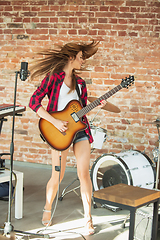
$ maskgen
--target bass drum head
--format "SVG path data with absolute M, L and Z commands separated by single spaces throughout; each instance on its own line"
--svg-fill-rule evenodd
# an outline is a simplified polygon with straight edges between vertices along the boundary
M 101 156 L 94 162 L 94 163 L 91 170 L 91 177 L 93 188 L 94 191 L 108 187 L 114 185 L 121 183 L 127 184 L 128 185 L 132 185 L 132 180 L 130 175 L 128 171 L 128 168 L 124 161 L 120 158 L 118 158 L 114 155 L 110 154 L 105 154 Z

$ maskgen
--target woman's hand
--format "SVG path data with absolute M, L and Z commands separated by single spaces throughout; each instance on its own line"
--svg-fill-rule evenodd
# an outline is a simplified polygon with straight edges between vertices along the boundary
M 69 128 L 67 126 L 68 122 L 67 121 L 63 121 L 58 119 L 54 119 L 54 126 L 61 132 L 67 132 L 65 131 Z
M 101 100 L 100 103 L 99 107 L 101 108 L 105 106 L 107 103 L 107 101 L 103 100 Z

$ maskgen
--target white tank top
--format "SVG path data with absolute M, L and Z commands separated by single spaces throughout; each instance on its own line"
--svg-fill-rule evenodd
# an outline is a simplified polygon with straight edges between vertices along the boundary
M 63 81 L 60 91 L 58 101 L 58 109 L 56 110 L 60 111 L 63 110 L 68 103 L 69 102 L 72 100 L 79 100 L 79 98 L 76 90 L 73 91 L 68 94 L 68 93 L 70 89 Z M 80 95 L 81 93 L 81 88 L 79 83 L 78 86 L 80 90 Z

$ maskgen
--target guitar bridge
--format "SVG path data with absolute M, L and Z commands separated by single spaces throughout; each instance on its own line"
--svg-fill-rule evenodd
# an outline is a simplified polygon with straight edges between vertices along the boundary
M 71 115 L 75 122 L 78 122 L 79 120 L 79 118 L 75 112 L 74 111 Z

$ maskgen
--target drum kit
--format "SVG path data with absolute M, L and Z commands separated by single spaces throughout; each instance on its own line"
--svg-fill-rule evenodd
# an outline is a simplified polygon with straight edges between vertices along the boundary
M 117 154 L 104 154 L 97 158 L 93 165 L 91 169 L 91 178 L 94 191 L 110 186 L 121 183 L 140 187 L 150 189 L 158 189 L 159 175 L 159 166 L 160 144 L 158 144 L 158 148 L 154 149 L 153 153 L 154 157 L 154 161 L 151 160 L 146 154 L 141 152 L 137 150 L 133 150 L 123 151 Z M 106 141 L 107 135 L 107 130 L 93 125 L 93 121 L 101 109 L 116 113 L 120 113 L 120 109 L 116 106 L 108 102 L 104 107 L 99 109 L 98 112 L 90 123 L 91 130 L 94 141 L 92 144 L 91 149 L 92 153 L 96 149 L 102 149 L 102 144 Z M 160 120 L 158 119 L 153 122 L 146 122 L 143 124 L 151 124 L 157 126 L 159 138 L 158 142 L 160 143 L 160 132 L 159 134 Z M 80 187 L 77 187 L 65 193 L 66 189 L 74 182 L 79 179 L 77 178 L 63 190 L 61 197 L 58 199 L 62 200 L 64 195 L 72 191 L 78 194 L 74 191 Z M 92 102 L 97 99 L 94 97 L 88 97 L 88 101 Z M 155 165 L 157 161 L 157 172 Z
M 93 164 L 91 171 L 91 177 L 94 191 L 110 186 L 120 183 L 124 183 L 124 184 L 136 186 L 149 189 L 154 189 L 152 188 L 158 189 L 159 175 L 159 160 L 160 146 L 153 150 L 154 160 L 153 162 L 146 154 L 141 152 L 137 150 L 133 150 L 123 151 L 117 154 L 104 154 L 99 157 Z M 103 144 L 106 140 L 107 134 L 107 130 L 92 125 L 93 119 L 91 125 L 91 130 L 93 137 L 94 141 L 91 149 L 101 149 Z M 119 108 L 108 102 L 107 102 L 106 106 L 101 109 L 117 113 L 121 112 Z M 157 126 L 159 138 L 160 143 L 160 133 L 159 135 L 160 120 L 157 120 L 153 122 L 146 122 L 143 124 L 152 124 Z M 91 102 L 97 98 L 92 97 L 88 97 L 88 100 Z M 157 171 L 156 173 L 155 162 L 157 162 Z

